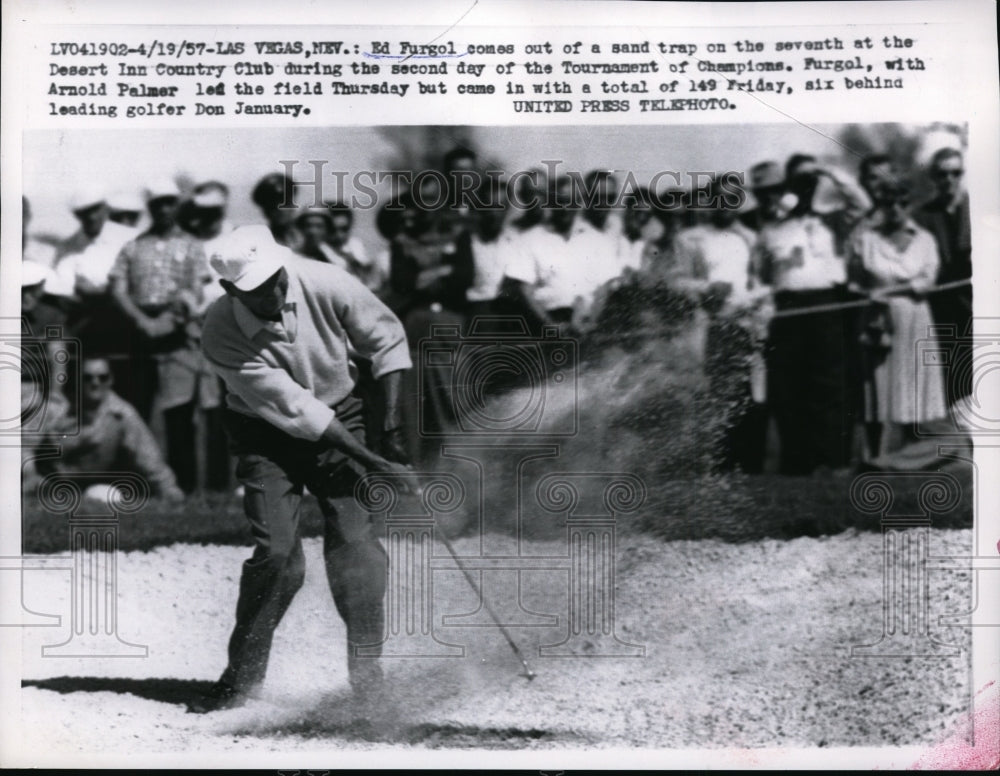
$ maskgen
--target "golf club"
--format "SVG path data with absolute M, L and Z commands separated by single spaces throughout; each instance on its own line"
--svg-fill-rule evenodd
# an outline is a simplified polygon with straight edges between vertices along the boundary
M 523 667 L 525 673 L 519 675 L 530 681 L 536 677 L 536 673 L 531 669 L 522 652 L 482 593 L 477 583 L 470 572 L 461 561 L 453 545 L 442 530 L 436 532 L 438 537 L 462 573 L 470 586 L 477 595 L 491 619 L 498 628 Z M 415 496 L 419 498 L 423 492 L 423 487 L 418 485 L 413 491 Z

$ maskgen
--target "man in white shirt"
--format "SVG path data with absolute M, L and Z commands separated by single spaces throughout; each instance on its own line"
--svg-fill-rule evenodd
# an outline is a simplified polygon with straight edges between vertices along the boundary
M 506 267 L 503 294 L 521 303 L 537 324 L 556 324 L 565 329 L 574 329 L 587 324 L 595 294 L 601 286 L 618 274 L 608 269 L 615 265 L 617 254 L 614 240 L 602 235 L 590 224 L 582 224 L 576 219 L 581 210 L 579 193 L 573 181 L 567 177 L 557 179 L 545 202 L 547 215 L 545 223 L 522 234 Z
M 628 193 L 623 198 L 622 232 L 618 239 L 617 254 L 622 273 L 639 272 L 643 266 L 643 258 L 647 253 L 650 242 L 655 239 L 658 223 L 653 221 L 652 196 L 647 188 L 641 186 L 637 191 Z
M 594 170 L 584 178 L 582 195 L 584 206 L 579 219 L 579 230 L 591 244 L 590 255 L 599 262 L 600 270 L 595 269 L 604 279 L 597 285 L 601 286 L 620 277 L 626 266 L 626 258 L 623 254 L 624 222 L 620 205 L 620 190 L 612 173 L 607 170 Z M 601 301 L 595 298 L 592 303 Z
M 846 302 L 846 261 L 840 249 L 851 229 L 871 207 L 865 193 L 841 172 L 819 166 L 812 157 L 796 155 L 786 165 L 786 188 L 795 195 L 797 204 L 787 217 L 761 227 L 754 264 L 762 281 L 772 287 L 777 315 L 770 324 L 767 393 L 780 438 L 781 472 L 789 474 L 809 474 L 818 469 L 839 469 L 848 465 L 852 451 L 854 416 L 857 409 L 848 375 L 852 343 L 850 321 L 842 310 L 825 308 Z
M 501 297 L 501 292 L 508 265 L 512 260 L 523 232 L 505 228 L 508 211 L 508 204 L 499 185 L 486 184 L 479 191 L 479 200 L 472 212 L 470 238 L 474 268 L 473 282 L 466 291 L 467 306 L 466 317 L 470 323 L 476 316 L 497 316 L 512 312 Z
M 68 205 L 79 223 L 79 229 L 58 246 L 54 266 L 55 277 L 50 292 L 66 298 L 69 303 L 68 325 L 80 339 L 86 351 L 123 356 L 131 351 L 130 335 L 131 327 L 127 319 L 112 301 L 109 291 L 110 274 L 120 250 L 139 234 L 136 230 L 111 221 L 105 195 L 101 189 L 83 188 L 74 193 Z M 139 391 L 135 385 L 129 360 L 125 358 L 114 358 L 111 362 L 116 382 L 124 399 L 134 404 L 138 401 Z
M 80 229 L 58 247 L 55 263 L 55 269 L 59 284 L 58 292 L 83 298 L 107 293 L 109 275 L 119 252 L 123 246 L 138 234 L 135 230 L 110 221 L 109 210 L 104 195 L 96 190 L 77 192 L 69 204 L 80 225 Z

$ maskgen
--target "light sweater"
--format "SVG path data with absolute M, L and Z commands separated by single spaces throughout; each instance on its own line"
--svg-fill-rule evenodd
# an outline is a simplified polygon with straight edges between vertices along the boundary
M 355 278 L 338 267 L 320 262 L 290 261 L 285 266 L 290 281 L 280 324 L 256 317 L 241 301 L 227 295 L 214 302 L 207 312 L 202 337 L 202 348 L 212 368 L 228 386 L 227 403 L 231 410 L 263 419 L 291 436 L 314 441 L 319 439 L 334 416 L 333 407 L 349 395 L 356 382 L 356 369 L 349 357 L 349 348 L 372 361 L 374 377 L 412 367 L 402 324 L 388 308 Z

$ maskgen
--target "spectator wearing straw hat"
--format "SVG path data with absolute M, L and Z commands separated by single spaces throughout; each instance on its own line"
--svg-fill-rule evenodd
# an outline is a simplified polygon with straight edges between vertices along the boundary
M 799 474 L 842 469 L 849 464 L 853 447 L 854 404 L 850 379 L 852 329 L 841 305 L 846 302 L 846 263 L 841 251 L 847 233 L 870 209 L 870 201 L 861 189 L 840 172 L 818 165 L 814 157 L 796 154 L 787 161 L 785 188 L 795 196 L 795 206 L 787 215 L 762 227 L 755 248 L 754 267 L 761 280 L 773 290 L 776 313 L 769 326 L 767 362 L 767 395 L 780 440 L 781 472 Z
M 786 199 L 785 176 L 780 164 L 774 161 L 764 161 L 751 167 L 749 173 L 749 187 L 756 204 L 742 212 L 739 217 L 742 224 L 754 232 L 759 232 L 765 224 L 778 222 L 788 211 L 788 200 Z
M 21 263 L 21 310 L 22 324 L 27 327 L 25 333 L 40 335 L 44 335 L 46 328 L 52 326 L 65 326 L 66 316 L 57 299 L 48 293 L 47 289 L 52 280 L 54 274 L 51 269 L 36 262 L 26 260 Z
M 198 483 L 201 446 L 196 443 L 196 412 L 219 405 L 218 386 L 200 355 L 198 314 L 202 307 L 203 289 L 210 276 L 203 248 L 198 241 L 181 230 L 175 221 L 181 193 L 170 180 L 151 185 L 147 192 L 147 207 L 152 221 L 149 229 L 123 247 L 110 274 L 111 293 L 116 303 L 133 324 L 133 365 L 140 384 L 137 394 L 141 402 L 137 407 L 162 441 L 169 462 L 185 492 L 194 490 Z

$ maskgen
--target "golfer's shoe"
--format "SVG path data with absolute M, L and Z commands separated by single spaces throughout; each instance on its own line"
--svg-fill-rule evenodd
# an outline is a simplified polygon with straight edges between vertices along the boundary
M 193 701 L 187 703 L 187 713 L 203 714 L 238 707 L 245 704 L 248 699 L 248 695 L 223 682 L 219 681 L 213 685 L 209 691 Z

